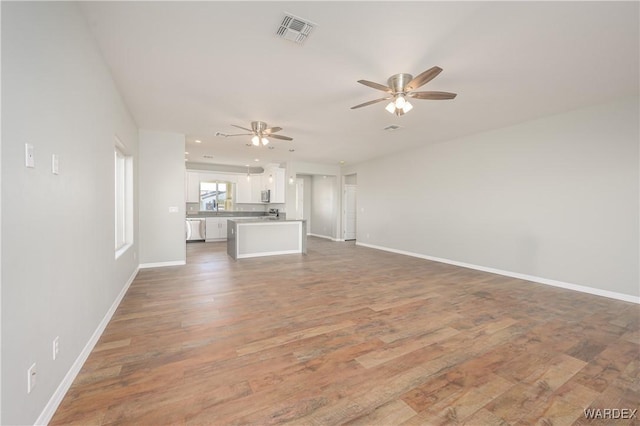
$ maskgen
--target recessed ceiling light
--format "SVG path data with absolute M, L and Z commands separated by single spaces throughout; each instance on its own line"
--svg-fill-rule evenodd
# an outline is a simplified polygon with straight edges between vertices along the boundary
M 345 161 L 344 160 L 340 160 L 339 163 L 341 165 L 345 164 Z
M 248 164 L 246 164 L 245 167 L 250 167 L 250 165 Z
M 185 155 L 188 155 L 190 153 L 186 151 L 185 150 Z
M 259 162 L 260 160 L 256 158 L 257 159 L 254 159 L 255 162 Z
M 188 160 L 186 157 L 184 161 L 187 162 Z
M 201 140 L 196 140 L 193 142 L 197 143 L 201 143 Z

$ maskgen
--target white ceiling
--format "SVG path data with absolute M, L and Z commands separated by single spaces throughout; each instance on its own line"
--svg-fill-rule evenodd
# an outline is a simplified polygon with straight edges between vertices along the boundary
M 639 95 L 639 2 L 281 2 L 261 1 L 257 2 L 86 2 L 81 7 L 131 112 L 140 129 L 186 133 L 189 161 L 239 165 L 291 161 L 352 164 L 412 147 L 447 140 L 625 96 Z M 385 102 L 350 111 L 350 107 L 385 95 L 355 82 L 361 78 L 385 84 L 390 75 L 402 72 L 416 75 L 437 64 L 445 71 L 420 89 L 457 92 L 457 99 L 444 101 L 414 100 L 414 109 L 401 118 L 384 111 Z M 232 124 L 248 127 L 254 119 L 285 129 L 280 133 L 294 138 L 293 142 L 272 140 L 273 150 L 246 146 L 249 137 L 217 138 L 215 132 L 238 133 Z M 318 24 L 304 45 L 277 38 L 275 34 L 285 11 Z M 392 123 L 403 127 L 391 133 L 381 130 Z

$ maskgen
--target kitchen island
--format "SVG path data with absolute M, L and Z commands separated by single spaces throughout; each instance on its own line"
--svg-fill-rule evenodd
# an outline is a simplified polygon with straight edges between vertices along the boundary
M 287 220 L 270 217 L 268 218 L 242 219 L 229 219 L 227 229 L 227 249 L 228 255 L 235 259 L 286 254 L 292 254 L 299 253 L 306 254 L 306 220 Z

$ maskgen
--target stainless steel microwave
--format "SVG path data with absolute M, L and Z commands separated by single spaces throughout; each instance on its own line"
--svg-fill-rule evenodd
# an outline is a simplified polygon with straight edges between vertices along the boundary
M 269 203 L 270 201 L 270 190 L 262 190 L 261 193 L 261 202 L 265 203 Z

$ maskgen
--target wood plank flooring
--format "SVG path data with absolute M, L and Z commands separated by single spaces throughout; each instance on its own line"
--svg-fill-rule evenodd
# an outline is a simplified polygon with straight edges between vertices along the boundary
M 193 243 L 187 245 L 187 265 L 141 270 L 52 420 L 51 425 L 162 424 L 264 425 L 285 423 L 305 425 L 449 425 L 569 425 L 640 424 L 637 418 L 586 420 L 583 409 L 638 409 L 640 404 L 640 309 L 638 305 L 366 248 L 309 237 L 308 254 L 234 260 L 227 256 L 225 243 Z

